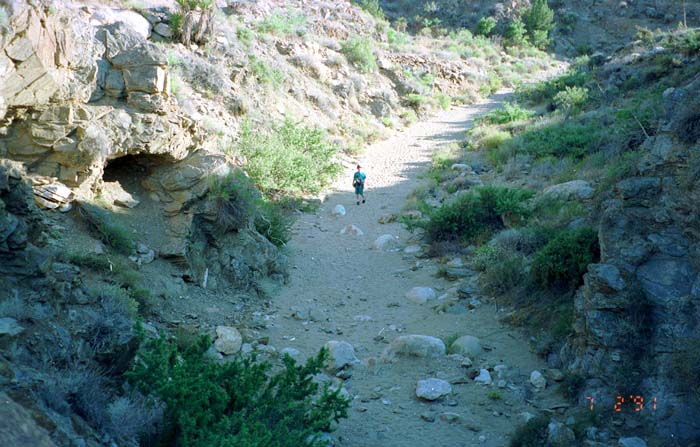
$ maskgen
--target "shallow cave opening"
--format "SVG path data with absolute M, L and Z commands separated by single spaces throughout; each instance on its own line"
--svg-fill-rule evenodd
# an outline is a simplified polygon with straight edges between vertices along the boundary
M 162 155 L 140 154 L 134 155 L 130 154 L 115 159 L 109 160 L 105 166 L 103 172 L 102 180 L 106 183 L 118 182 L 124 190 L 130 193 L 137 193 L 143 190 L 142 181 L 150 175 L 156 167 L 174 163 L 170 157 Z

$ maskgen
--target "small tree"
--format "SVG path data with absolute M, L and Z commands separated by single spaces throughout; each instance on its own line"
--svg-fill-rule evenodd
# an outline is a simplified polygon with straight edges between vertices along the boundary
M 508 24 L 504 34 L 506 46 L 524 46 L 527 42 L 526 35 L 527 31 L 524 24 L 521 20 L 516 18 Z
M 547 0 L 534 0 L 532 7 L 525 11 L 523 15 L 524 23 L 531 41 L 537 48 L 542 49 L 546 48 L 549 43 L 549 34 L 554 25 L 554 12 L 548 5 Z
M 173 17 L 172 22 L 176 24 L 175 29 L 181 43 L 187 46 L 192 43 L 201 44 L 205 44 L 214 31 L 214 16 L 215 4 L 214 0 L 176 0 L 180 11 Z
M 477 23 L 476 34 L 487 37 L 492 34 L 496 26 L 497 22 L 495 18 L 491 17 L 482 17 Z

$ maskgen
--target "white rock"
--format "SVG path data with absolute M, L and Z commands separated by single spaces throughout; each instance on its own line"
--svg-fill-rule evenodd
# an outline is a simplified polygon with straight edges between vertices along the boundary
M 345 216 L 346 214 L 346 210 L 344 206 L 340 204 L 337 204 L 333 209 L 331 213 L 334 216 Z
M 543 195 L 550 197 L 567 200 L 568 199 L 589 199 L 594 196 L 595 191 L 589 182 L 582 180 L 575 180 L 550 186 L 543 190 Z
M 544 389 L 546 386 L 546 379 L 542 373 L 536 370 L 535 370 L 531 372 L 530 379 L 529 379 L 531 384 L 537 389 Z
M 223 354 L 228 355 L 234 354 L 240 350 L 242 345 L 242 337 L 240 333 L 236 328 L 227 326 L 216 326 L 217 339 L 215 340 L 214 347 Z
M 464 264 L 461 258 L 457 257 L 449 261 L 446 265 L 447 267 L 458 268 L 464 267 Z
M 408 300 L 418 304 L 423 304 L 428 301 L 435 300 L 437 297 L 436 292 L 432 288 L 428 287 L 415 287 L 405 294 L 405 296 Z
M 390 234 L 383 234 L 376 239 L 373 243 L 371 248 L 374 250 L 386 250 L 391 248 L 396 245 L 396 240 L 394 236 Z
M 134 11 L 128 10 L 117 10 L 109 8 L 102 8 L 97 9 L 91 18 L 97 24 L 109 24 L 117 22 L 121 22 L 129 28 L 141 35 L 144 39 L 148 39 L 150 34 L 151 26 L 150 22 L 140 14 Z
M 340 232 L 340 234 L 345 235 L 345 234 L 350 235 L 355 235 L 359 236 L 364 235 L 363 231 L 360 228 L 353 224 L 347 224 Z
M 624 438 L 619 438 L 618 443 L 620 447 L 647 447 L 647 443 L 642 439 L 638 437 L 622 437 Z
M 472 169 L 470 165 L 460 163 L 456 163 L 451 166 L 452 171 L 453 170 L 460 171 L 471 171 Z
M 435 378 L 431 378 L 423 380 L 418 380 L 416 388 L 416 396 L 426 400 L 432 401 L 449 394 L 452 392 L 452 388 L 450 384 L 443 380 Z
M 455 340 L 451 345 L 448 352 L 459 354 L 473 358 L 479 356 L 482 352 L 482 347 L 478 338 L 470 335 L 464 335 Z
M 492 379 L 490 374 L 488 370 L 484 369 L 480 369 L 479 375 L 473 379 L 475 380 L 473 381 L 487 385 L 493 384 L 492 383 Z
M 7 317 L 3 318 L 0 318 L 0 336 L 7 335 L 12 337 L 17 335 L 23 332 L 24 328 L 18 323 L 16 319 Z
M 291 347 L 286 347 L 280 350 L 280 355 L 284 355 L 286 354 L 292 357 L 298 357 L 301 353 L 299 350 Z
M 348 366 L 360 363 L 355 354 L 354 348 L 349 342 L 331 340 L 326 343 L 325 346 L 330 352 L 330 363 L 327 369 L 331 371 L 337 371 L 347 366 Z
M 407 254 L 414 254 L 419 253 L 423 250 L 422 249 L 420 246 L 416 245 L 411 245 L 404 248 L 403 252 Z
M 390 361 L 399 355 L 422 357 L 437 357 L 445 355 L 445 345 L 439 338 L 423 335 L 412 334 L 397 337 L 385 350 L 381 357 L 386 361 Z

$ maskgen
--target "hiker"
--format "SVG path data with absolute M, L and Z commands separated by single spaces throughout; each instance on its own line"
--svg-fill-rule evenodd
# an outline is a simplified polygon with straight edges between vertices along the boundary
M 366 177 L 365 173 L 361 172 L 361 165 L 357 164 L 357 172 L 354 173 L 353 180 L 353 186 L 355 190 L 357 205 L 360 205 L 360 196 L 362 199 L 361 201 L 364 205 L 365 201 L 364 190 L 364 185 Z

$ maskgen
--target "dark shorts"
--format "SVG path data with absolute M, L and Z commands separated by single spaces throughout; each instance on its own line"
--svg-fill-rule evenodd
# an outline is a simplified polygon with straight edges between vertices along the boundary
M 362 185 L 358 185 L 356 186 L 355 187 L 355 194 L 358 195 L 363 195 L 364 186 Z

